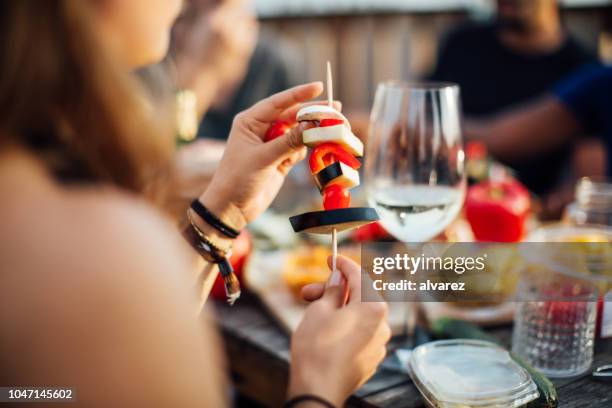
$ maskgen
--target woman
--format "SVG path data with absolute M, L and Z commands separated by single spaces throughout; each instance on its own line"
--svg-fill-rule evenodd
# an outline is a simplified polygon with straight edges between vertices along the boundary
M 190 282 L 193 275 L 193 252 L 159 210 L 149 203 L 162 201 L 172 141 L 163 117 L 147 106 L 128 72 L 136 67 L 162 58 L 167 48 L 169 29 L 181 5 L 178 0 L 19 0 L 0 4 L 0 156 L 0 193 L 2 284 L 0 288 L 0 320 L 2 327 L 0 385 L 74 386 L 79 406 L 225 406 L 223 369 L 218 340 L 210 324 L 195 321 L 193 312 L 198 299 Z M 360 268 L 343 257 L 338 262 L 352 295 L 346 307 L 340 307 L 346 292 L 341 288 L 309 287 L 303 295 L 313 301 L 293 339 L 289 397 L 316 394 L 295 406 L 325 406 L 317 397 L 337 406 L 371 375 L 382 358 L 389 334 L 384 303 L 359 303 Z M 321 94 L 322 86 L 318 83 L 299 86 L 265 100 L 235 118 L 224 158 L 212 182 L 199 200 L 224 222 L 239 230 L 269 205 L 289 168 L 304 156 L 299 127 L 286 136 L 264 145 L 260 139 L 273 119 L 293 117 L 298 104 Z M 229 239 L 195 215 L 195 224 L 220 247 L 230 247 Z

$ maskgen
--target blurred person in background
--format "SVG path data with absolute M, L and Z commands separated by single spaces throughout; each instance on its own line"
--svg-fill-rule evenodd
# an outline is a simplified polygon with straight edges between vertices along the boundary
M 511 160 L 527 155 L 539 155 L 555 149 L 558 145 L 578 140 L 585 134 L 597 134 L 602 142 L 607 154 L 599 159 L 607 163 L 605 172 L 608 177 L 612 177 L 612 117 L 612 66 L 594 66 L 585 68 L 565 79 L 556 85 L 553 91 L 535 101 L 515 107 L 486 120 L 467 120 L 464 125 L 467 138 L 484 142 L 494 155 Z
M 174 27 L 171 51 L 176 68 L 177 86 L 184 89 L 192 89 L 198 97 L 198 111 L 203 117 L 198 130 L 198 136 L 202 137 L 226 140 L 230 131 L 233 118 L 239 113 L 264 98 L 288 88 L 292 85 L 287 68 L 278 51 L 278 45 L 270 38 L 260 35 L 252 0 L 186 0 L 185 6 Z
M 2 285 L 0 289 L 0 369 L 0 386 L 73 386 L 78 406 L 97 407 L 126 406 L 225 406 L 225 380 L 219 340 L 210 322 L 193 316 L 198 307 L 196 255 L 164 214 L 163 205 L 172 168 L 173 124 L 165 110 L 148 103 L 142 88 L 130 71 L 163 58 L 167 50 L 171 25 L 180 8 L 180 0 L 23 0 L 0 2 L 0 195 Z M 343 257 L 338 264 L 348 286 L 309 286 L 302 294 L 313 302 L 292 340 L 289 396 L 313 393 L 337 406 L 372 374 L 384 355 L 389 334 L 384 303 L 361 303 L 355 295 L 341 308 L 346 292 L 360 293 L 360 267 Z M 322 93 L 322 83 L 298 86 L 262 101 L 236 117 L 217 174 L 199 200 L 224 222 L 240 230 L 270 204 L 289 169 L 306 154 L 301 141 L 302 125 L 268 144 L 261 141 L 272 120 L 293 118 L 301 103 Z M 193 222 L 212 243 L 227 251 L 232 241 L 196 215 Z
M 557 0 L 496 0 L 496 19 L 491 23 L 465 25 L 451 32 L 441 46 L 436 67 L 430 77 L 431 80 L 456 82 L 461 86 L 462 105 L 465 115 L 477 119 L 484 119 L 514 105 L 527 101 L 550 90 L 555 83 L 584 65 L 598 62 L 596 56 L 579 44 L 562 26 Z M 559 188 L 563 173 L 568 171 L 567 164 L 574 161 L 573 171 L 576 177 L 590 175 L 601 171 L 601 166 L 594 162 L 592 154 L 586 154 L 586 159 L 575 160 L 593 150 L 592 143 L 584 142 L 572 160 L 573 143 L 558 144 L 542 155 L 515 157 L 511 160 L 506 159 L 505 163 L 515 169 L 520 180 L 533 192 L 539 195 L 551 194 L 555 188 Z

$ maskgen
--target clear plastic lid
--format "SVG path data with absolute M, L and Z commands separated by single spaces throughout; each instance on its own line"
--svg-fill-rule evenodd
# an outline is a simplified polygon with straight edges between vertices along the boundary
M 411 355 L 408 365 L 410 374 L 415 384 L 429 405 L 435 407 L 519 407 L 537 398 L 539 394 L 536 386 L 528 372 L 514 361 L 506 350 L 490 342 L 464 339 L 433 341 L 416 348 Z

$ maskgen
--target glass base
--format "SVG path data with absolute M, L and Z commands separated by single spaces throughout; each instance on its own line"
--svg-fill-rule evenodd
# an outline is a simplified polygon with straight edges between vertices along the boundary
M 535 366 L 534 367 L 544 375 L 550 378 L 566 378 L 578 376 L 587 372 L 591 369 L 591 362 L 587 365 L 579 369 L 571 370 L 551 370 L 545 369 Z

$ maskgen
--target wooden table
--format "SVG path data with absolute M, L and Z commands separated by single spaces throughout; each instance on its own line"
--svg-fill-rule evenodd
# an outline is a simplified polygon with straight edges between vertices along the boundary
M 236 306 L 230 307 L 220 303 L 214 304 L 217 318 L 228 355 L 232 379 L 239 392 L 265 406 L 280 407 L 284 401 L 288 378 L 289 356 L 289 337 L 275 322 L 256 298 L 247 295 L 240 299 Z M 348 407 L 397 407 L 413 408 L 425 407 L 418 391 L 407 375 L 381 369 L 374 377 L 354 394 L 347 402 Z M 612 382 L 602 382 L 594 380 L 589 374 L 572 378 L 554 380 L 559 395 L 560 407 L 612 407 Z M 595 357 L 593 367 L 612 363 L 612 340 L 600 340 L 596 345 Z M 511 327 L 502 327 L 489 331 L 508 346 L 510 342 Z

